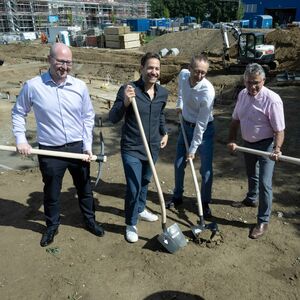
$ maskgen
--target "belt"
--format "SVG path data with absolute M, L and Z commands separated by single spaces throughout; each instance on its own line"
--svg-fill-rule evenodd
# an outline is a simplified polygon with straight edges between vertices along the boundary
M 189 122 L 183 119 L 184 123 L 188 126 L 192 128 L 194 128 L 196 125 L 196 123 Z M 213 121 L 209 121 L 211 122 L 208 122 L 207 126 L 213 123 Z
M 249 142 L 245 140 L 245 142 L 251 144 L 252 145 L 259 144 L 269 141 L 269 142 L 273 141 L 274 138 L 272 137 L 268 138 L 267 138 L 254 142 Z
M 67 143 L 63 145 L 55 146 L 48 146 L 40 144 L 39 143 L 40 148 L 55 149 L 59 149 L 67 147 L 70 147 L 78 145 L 82 143 L 82 141 L 77 141 L 75 142 Z

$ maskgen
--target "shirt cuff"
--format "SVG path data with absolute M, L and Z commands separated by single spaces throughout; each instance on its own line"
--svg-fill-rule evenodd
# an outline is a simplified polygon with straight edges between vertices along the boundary
M 27 144 L 28 142 L 25 135 L 19 135 L 21 136 L 16 136 L 16 142 L 17 146 L 19 144 Z

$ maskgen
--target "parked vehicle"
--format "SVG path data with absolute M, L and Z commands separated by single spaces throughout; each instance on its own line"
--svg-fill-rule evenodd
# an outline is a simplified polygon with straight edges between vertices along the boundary
M 221 30 L 223 41 L 223 59 L 224 67 L 227 68 L 244 69 L 245 66 L 250 63 L 257 63 L 262 65 L 267 70 L 275 70 L 278 64 L 275 60 L 275 49 L 274 45 L 266 45 L 264 42 L 264 33 L 252 32 L 241 32 L 240 28 L 233 26 L 229 26 L 222 23 Z M 238 43 L 238 52 L 237 63 L 233 64 L 234 65 L 230 64 L 229 50 L 230 48 L 228 34 L 230 31 Z

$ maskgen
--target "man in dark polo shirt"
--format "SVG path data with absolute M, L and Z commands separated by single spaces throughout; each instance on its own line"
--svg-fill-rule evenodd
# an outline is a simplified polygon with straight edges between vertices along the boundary
M 143 220 L 152 222 L 158 220 L 158 217 L 145 209 L 148 186 L 152 173 L 145 149 L 131 102 L 133 97 L 135 97 L 148 144 L 152 155 L 153 161 L 156 162 L 160 148 L 164 148 L 168 140 L 167 130 L 165 126 L 165 122 L 164 109 L 166 105 L 168 94 L 167 90 L 159 85 L 157 82 L 160 76 L 160 58 L 158 54 L 149 52 L 142 57 L 140 69 L 141 75 L 139 80 L 123 85 L 119 90 L 114 104 L 109 114 L 110 122 L 117 123 L 124 117 L 124 123 L 122 128 L 121 147 L 121 153 L 127 185 L 125 200 L 125 209 L 126 237 L 127 241 L 133 243 L 138 241 L 137 223 L 139 218 Z

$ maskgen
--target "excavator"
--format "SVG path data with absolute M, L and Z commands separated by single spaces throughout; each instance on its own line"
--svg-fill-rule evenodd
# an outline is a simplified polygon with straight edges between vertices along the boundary
M 243 71 L 246 65 L 250 63 L 257 63 L 263 66 L 266 72 L 277 69 L 278 63 L 275 59 L 275 49 L 274 45 L 268 45 L 264 44 L 265 37 L 264 33 L 258 32 L 241 32 L 240 28 L 235 26 L 222 23 L 220 27 L 221 32 L 223 40 L 223 64 L 225 68 L 234 71 Z M 238 52 L 237 59 L 237 63 L 232 64 L 230 60 L 229 53 L 230 46 L 229 41 L 228 32 L 231 32 L 232 35 L 237 42 Z

